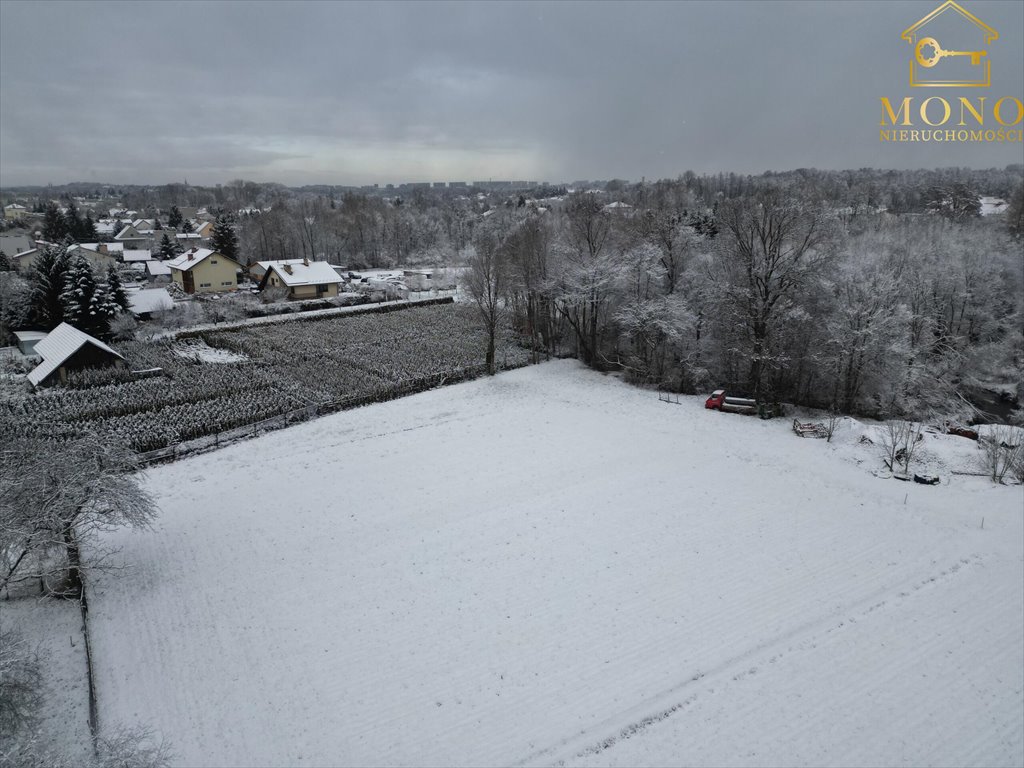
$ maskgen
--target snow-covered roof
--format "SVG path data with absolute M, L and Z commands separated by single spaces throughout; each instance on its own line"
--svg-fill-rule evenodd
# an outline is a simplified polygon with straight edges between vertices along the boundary
M 115 239 L 119 240 L 126 237 L 133 237 L 127 234 L 129 230 L 134 230 L 133 226 L 130 224 L 125 226 L 116 236 L 115 234 Z
M 152 259 L 152 255 L 150 249 L 139 249 L 135 250 L 125 249 L 123 252 L 123 260 L 125 263 L 136 262 L 144 262 Z
M 176 269 L 180 271 L 187 271 L 194 267 L 212 255 L 216 255 L 230 261 L 234 261 L 212 250 L 203 248 L 196 248 L 194 247 L 174 259 L 164 262 L 172 269 Z
M 80 243 L 81 247 L 98 252 L 100 245 L 105 245 L 108 252 L 111 253 L 119 253 L 123 252 L 125 247 L 123 243 Z
M 342 283 L 342 279 L 327 262 L 310 262 L 299 260 L 282 261 L 260 262 L 268 271 L 272 270 L 285 285 L 289 287 L 316 284 Z
M 153 260 L 145 262 L 145 266 L 149 274 L 154 277 L 162 276 L 171 274 L 171 271 L 165 262 Z
M 193 231 L 192 233 L 178 233 L 174 236 L 178 239 L 202 239 L 202 235 Z
M 36 387 L 51 375 L 84 345 L 91 344 L 123 360 L 123 356 L 104 343 L 66 323 L 62 323 L 35 346 L 35 353 L 43 358 L 43 362 L 29 373 L 27 379 Z
M 5 210 L 27 210 L 25 206 L 20 205 L 16 203 L 12 203 L 12 204 L 5 206 Z
M 163 287 L 153 289 L 144 289 L 133 292 L 127 294 L 131 310 L 135 314 L 148 313 L 173 309 L 174 303 L 169 293 Z

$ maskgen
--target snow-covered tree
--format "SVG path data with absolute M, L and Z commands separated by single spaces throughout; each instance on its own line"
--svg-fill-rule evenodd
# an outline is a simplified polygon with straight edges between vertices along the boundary
M 759 396 L 765 387 L 769 370 L 786 364 L 774 342 L 780 320 L 787 310 L 795 306 L 802 295 L 818 277 L 829 255 L 829 231 L 825 217 L 816 205 L 804 203 L 790 193 L 771 188 L 748 197 L 728 201 L 719 208 L 720 233 L 717 238 L 722 295 L 742 327 L 748 343 L 747 354 L 749 364 L 746 379 L 752 393 Z
M 98 282 L 90 264 L 82 254 L 76 254 L 71 259 L 65 279 L 63 291 L 60 296 L 63 312 L 64 321 L 93 336 L 102 336 L 108 334 L 110 321 L 117 313 L 118 307 L 108 294 L 105 285 Z
M 70 265 L 66 247 L 59 246 L 46 246 L 35 260 L 29 274 L 29 280 L 31 288 L 31 322 L 47 330 L 52 330 L 64 320 L 64 307 L 61 296 L 65 288 L 66 276 Z
M 213 227 L 211 242 L 212 242 L 212 250 L 236 261 L 239 261 L 239 256 L 238 237 L 233 225 L 225 215 L 220 215 L 217 219 Z
M 475 304 L 483 321 L 487 335 L 487 344 L 485 357 L 487 372 L 493 376 L 496 369 L 496 336 L 499 325 L 505 314 L 505 298 L 508 270 L 502 243 L 497 234 L 490 230 L 479 232 L 474 243 L 474 252 L 470 259 L 469 268 L 464 277 L 465 289 Z
M 120 276 L 114 264 L 110 264 L 107 270 L 105 290 L 109 300 L 116 304 L 120 312 L 130 313 L 131 309 L 127 294 L 124 289 Z
M 160 241 L 156 254 L 158 259 L 163 260 L 167 260 L 172 259 L 184 251 L 183 247 L 176 240 L 172 241 L 168 234 L 165 232 Z
M 80 593 L 82 565 L 79 548 L 88 541 L 91 553 L 89 568 L 103 568 L 103 546 L 96 539 L 100 532 L 123 526 L 146 528 L 155 517 L 156 507 L 149 493 L 140 486 L 134 455 L 128 449 L 95 436 L 83 436 L 60 445 L 25 439 L 12 440 L 0 450 L 0 590 L 20 582 L 59 579 L 64 588 L 75 594 Z

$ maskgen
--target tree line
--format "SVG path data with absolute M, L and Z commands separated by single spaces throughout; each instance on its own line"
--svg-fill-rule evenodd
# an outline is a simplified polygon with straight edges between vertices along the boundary
M 560 209 L 502 208 L 477 226 L 472 237 L 466 286 L 490 330 L 507 317 L 527 337 L 537 355 L 574 355 L 595 368 L 624 371 L 635 381 L 679 392 L 701 392 L 718 386 L 741 390 L 755 397 L 887 418 L 966 413 L 965 391 L 994 382 L 1019 390 L 1024 373 L 1024 257 L 1021 246 L 1024 187 L 1018 179 L 1007 214 L 981 218 L 977 192 L 961 180 L 923 190 L 920 213 L 897 215 L 877 207 L 858 211 L 836 206 L 793 179 L 764 179 L 733 196 L 698 197 L 685 181 L 658 184 L 631 197 L 582 192 L 568 196 Z M 608 204 L 615 196 L 643 204 L 632 207 Z

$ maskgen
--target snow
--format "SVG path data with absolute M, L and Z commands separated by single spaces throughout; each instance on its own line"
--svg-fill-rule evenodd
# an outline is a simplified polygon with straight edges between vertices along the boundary
M 980 206 L 980 215 L 985 216 L 1002 213 L 1007 210 L 1008 204 L 1006 201 L 1000 198 L 989 196 L 983 196 L 979 198 Z
M 89 715 L 87 669 L 80 609 L 77 601 L 25 598 L 12 600 L 0 599 L 0 627 L 4 630 L 14 629 L 39 656 L 44 688 L 44 702 L 41 714 L 40 733 L 46 744 L 65 753 L 73 764 L 91 757 L 91 742 L 88 724 Z
M 155 288 L 153 289 L 142 289 L 127 293 L 128 298 L 132 312 L 136 314 L 149 313 L 170 310 L 174 308 L 174 302 L 165 288 Z
M 174 344 L 172 348 L 175 354 L 184 358 L 194 359 L 200 362 L 215 364 L 241 362 L 248 360 L 247 356 L 233 352 L 227 349 L 210 347 L 203 339 L 187 339 Z
M 239 445 L 153 469 L 146 482 L 163 509 L 154 531 L 110 534 L 129 568 L 94 580 L 90 600 L 101 721 L 149 721 L 173 746 L 179 765 L 518 765 L 551 764 L 1020 765 L 1024 759 L 1024 491 L 955 475 L 936 488 L 875 478 L 877 447 L 860 442 L 852 423 L 839 443 L 799 439 L 787 418 L 766 421 L 705 410 L 702 397 L 681 397 L 679 406 L 568 361 L 557 361 L 308 422 Z

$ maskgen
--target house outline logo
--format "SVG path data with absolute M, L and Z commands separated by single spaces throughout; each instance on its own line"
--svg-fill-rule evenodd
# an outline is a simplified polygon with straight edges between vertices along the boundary
M 991 83 L 991 63 L 987 46 L 999 38 L 999 33 L 952 0 L 947 1 L 903 32 L 901 38 L 912 45 L 910 61 L 910 87 L 988 87 Z M 957 46 L 951 45 L 947 50 L 942 44 L 955 41 L 946 41 L 929 34 L 925 28 L 934 20 L 950 11 L 954 11 L 965 21 L 975 26 L 982 33 L 986 47 L 982 50 L 954 50 Z M 969 57 L 972 71 L 975 67 L 978 71 L 976 76 L 968 78 L 952 78 L 942 74 L 942 60 L 954 57 Z

